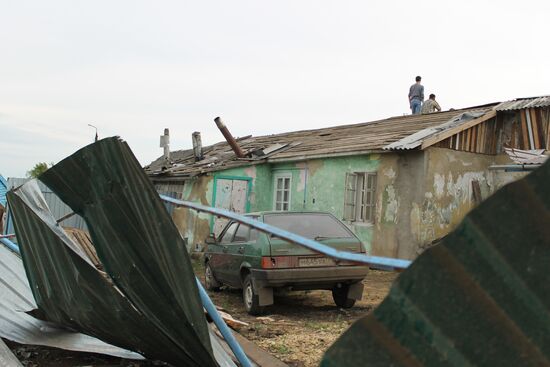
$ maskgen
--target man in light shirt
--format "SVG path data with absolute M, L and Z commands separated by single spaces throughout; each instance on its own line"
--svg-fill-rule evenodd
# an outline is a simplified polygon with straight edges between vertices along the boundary
M 430 94 L 429 99 L 425 101 L 422 107 L 421 112 L 422 114 L 426 114 L 435 112 L 436 110 L 439 112 L 441 111 L 441 107 L 435 99 L 435 95 L 434 94 Z

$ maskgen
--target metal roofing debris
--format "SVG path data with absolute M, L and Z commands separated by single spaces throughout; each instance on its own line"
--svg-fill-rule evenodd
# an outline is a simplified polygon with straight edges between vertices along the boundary
M 22 367 L 22 365 L 19 361 L 11 351 L 5 344 L 1 338 L 0 340 L 0 367 Z
M 0 337 L 22 344 L 42 345 L 76 351 L 81 351 L 106 354 L 129 359 L 144 359 L 141 355 L 110 345 L 91 336 L 60 328 L 59 325 L 37 319 L 27 313 L 37 308 L 25 272 L 21 258 L 17 254 L 0 244 Z
M 321 364 L 322 367 L 363 365 L 367 361 L 370 366 L 550 366 L 550 285 L 548 269 L 550 256 L 550 161 L 546 164 L 523 179 L 505 186 L 467 215 L 460 225 L 438 245 L 424 252 L 395 282 L 386 298 L 375 311 L 351 326 L 327 351 Z
M 13 210 L 18 238 L 22 246 L 22 254 L 32 282 L 38 285 L 35 295 L 40 308 L 46 316 L 79 330 L 85 330 L 112 342 L 177 365 L 216 366 L 210 341 L 209 333 L 187 251 L 182 239 L 149 180 L 126 144 L 116 138 L 109 138 L 85 147 L 48 170 L 39 178 L 89 224 L 91 237 L 99 258 L 115 287 L 109 284 L 57 226 L 53 217 L 46 218 L 35 188 L 25 186 L 8 194 L 9 203 Z M 52 294 L 44 291 L 58 288 L 59 292 Z
M 433 136 L 446 130 L 454 128 L 474 119 L 482 116 L 490 110 L 485 108 L 484 110 L 478 111 L 463 112 L 456 115 L 439 125 L 421 130 L 413 134 L 383 147 L 384 150 L 408 150 L 420 147 L 426 138 Z
M 45 185 L 37 180 L 37 183 L 41 190 L 49 209 L 53 215 L 58 219 L 72 213 L 72 210 L 64 203 Z M 74 215 L 61 222 L 61 225 L 86 230 L 87 228 L 83 219 L 79 215 Z M 15 178 L 11 177 L 7 179 L 8 185 L 8 189 L 12 189 L 20 186 L 31 180 L 27 178 Z M 4 233 L 13 233 L 14 231 L 12 219 L 8 212 Z
M 204 159 L 196 162 L 192 149 L 171 152 L 171 163 L 167 165 L 162 156 L 144 168 L 149 176 L 162 177 L 191 177 L 209 172 L 241 166 L 256 164 L 267 161 L 276 161 L 308 159 L 330 156 L 365 154 L 375 151 L 381 151 L 390 144 L 405 138 L 422 130 L 439 126 L 462 113 L 489 110 L 494 105 L 441 112 L 423 115 L 410 115 L 394 117 L 386 119 L 364 123 L 338 126 L 319 129 L 298 131 L 273 135 L 241 138 L 236 140 L 246 153 L 267 149 L 273 146 L 287 145 L 262 157 L 238 159 L 226 141 L 202 148 Z
M 506 111 L 524 109 L 528 108 L 545 107 L 550 106 L 550 96 L 539 96 L 541 97 L 526 98 L 522 98 L 504 102 L 498 104 L 495 108 L 496 111 Z
M 529 150 L 514 149 L 508 148 L 504 148 L 506 153 L 515 163 L 520 164 L 533 164 L 540 165 L 544 163 L 548 159 L 549 155 L 545 155 L 545 149 Z
M 6 193 L 8 189 L 8 184 L 5 178 L 0 174 L 0 205 L 4 206 L 5 208 L 6 204 Z

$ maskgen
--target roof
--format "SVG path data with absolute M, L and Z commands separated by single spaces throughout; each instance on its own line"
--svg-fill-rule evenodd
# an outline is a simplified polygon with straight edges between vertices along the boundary
M 244 152 L 249 152 L 265 150 L 266 155 L 249 158 L 237 158 L 226 141 L 209 146 L 203 147 L 203 159 L 195 163 L 193 149 L 172 151 L 169 165 L 162 156 L 144 168 L 146 173 L 152 176 L 191 177 L 210 172 L 236 167 L 260 163 L 282 161 L 293 161 L 323 157 L 365 154 L 376 152 L 383 152 L 388 145 L 428 128 L 432 128 L 448 122 L 465 113 L 473 113 L 483 115 L 494 107 L 497 103 L 488 105 L 421 115 L 406 115 L 368 122 L 310 130 L 305 130 L 257 137 L 249 136 L 236 140 Z
M 495 109 L 497 111 L 504 111 L 524 109 L 526 108 L 545 107 L 550 106 L 550 96 L 542 96 L 538 97 L 524 98 L 519 98 L 514 100 L 503 102 L 496 106 Z
M 489 104 L 467 108 L 420 115 L 406 115 L 368 122 L 254 137 L 248 136 L 237 140 L 242 150 L 248 153 L 249 158 L 237 158 L 226 141 L 203 148 L 203 159 L 196 163 L 192 149 L 171 152 L 171 158 L 168 162 L 162 156 L 145 167 L 146 174 L 168 180 L 179 178 L 183 179 L 211 172 L 242 166 L 267 162 L 294 161 L 317 158 L 350 155 L 355 155 L 398 150 L 424 149 L 456 133 L 494 117 L 497 111 L 504 111 L 525 108 L 550 106 L 550 96 L 524 98 L 506 102 Z

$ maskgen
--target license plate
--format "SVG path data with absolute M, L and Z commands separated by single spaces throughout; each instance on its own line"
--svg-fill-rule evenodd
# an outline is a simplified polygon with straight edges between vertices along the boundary
M 304 258 L 299 258 L 298 263 L 299 267 L 307 267 L 328 266 L 334 266 L 335 264 L 334 260 L 330 258 L 326 257 L 302 257 Z

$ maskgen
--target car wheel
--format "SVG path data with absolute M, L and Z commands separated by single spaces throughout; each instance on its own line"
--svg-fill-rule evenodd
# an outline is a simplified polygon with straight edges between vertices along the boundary
M 213 272 L 209 263 L 207 262 L 205 266 L 205 286 L 207 290 L 212 291 L 217 291 L 219 290 L 221 285 L 215 278 Z
M 349 285 L 342 285 L 340 288 L 336 287 L 332 290 L 333 299 L 336 305 L 341 308 L 347 309 L 353 307 L 356 301 L 357 300 L 348 298 Z
M 243 299 L 246 311 L 251 315 L 260 315 L 263 311 L 264 308 L 259 305 L 259 297 L 255 290 L 253 284 L 252 277 L 249 273 L 245 278 L 243 285 Z

